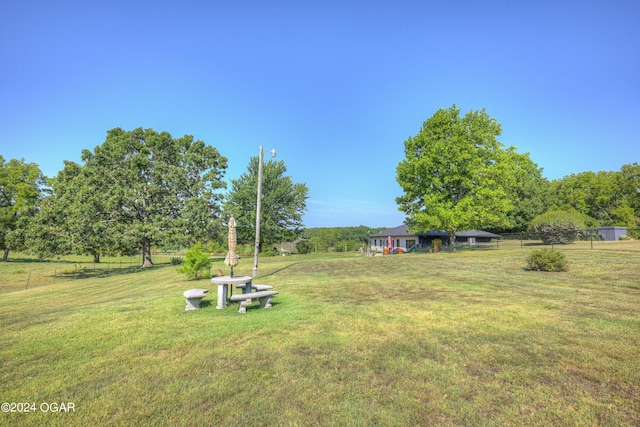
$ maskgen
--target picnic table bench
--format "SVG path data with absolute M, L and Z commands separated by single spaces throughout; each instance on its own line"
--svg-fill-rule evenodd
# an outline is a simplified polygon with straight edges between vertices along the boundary
M 279 293 L 276 291 L 271 291 L 265 290 L 263 291 L 253 292 L 234 295 L 230 297 L 231 301 L 240 301 L 240 306 L 238 311 L 241 313 L 246 313 L 246 308 L 248 304 L 251 304 L 253 299 L 258 299 L 260 303 L 260 308 L 270 308 L 272 307 L 271 303 L 272 297 Z M 258 285 L 261 286 L 267 286 L 265 285 Z
M 184 292 L 183 294 L 186 299 L 186 305 L 185 310 L 195 310 L 200 308 L 201 302 L 207 292 L 210 292 L 206 289 L 192 289 Z

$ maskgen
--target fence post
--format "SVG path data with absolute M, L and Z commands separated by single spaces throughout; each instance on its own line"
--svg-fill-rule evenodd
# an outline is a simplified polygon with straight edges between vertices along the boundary
M 28 289 L 28 285 L 29 285 L 30 278 L 32 271 L 33 270 L 29 270 L 29 272 L 27 280 L 25 289 Z

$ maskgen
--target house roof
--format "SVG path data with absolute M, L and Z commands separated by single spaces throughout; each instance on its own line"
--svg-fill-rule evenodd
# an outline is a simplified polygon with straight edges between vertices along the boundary
M 412 232 L 408 231 L 408 226 L 404 224 L 390 229 L 380 231 L 380 232 L 371 235 L 370 237 L 384 237 L 391 236 L 395 237 L 414 236 L 448 236 L 448 233 L 442 230 L 432 230 L 425 232 Z
M 425 232 L 418 232 L 416 233 L 408 231 L 408 226 L 404 224 L 399 226 L 381 231 L 370 236 L 370 237 L 375 238 L 391 236 L 392 237 L 417 236 L 448 236 L 448 232 L 441 230 L 432 230 Z M 484 237 L 499 238 L 503 236 L 480 230 L 468 230 L 459 232 L 455 234 L 458 237 Z
M 396 237 L 403 236 L 413 236 L 417 234 L 408 232 L 408 226 L 404 224 L 390 229 L 380 231 L 380 232 L 371 235 L 370 237 L 383 237 L 392 236 Z

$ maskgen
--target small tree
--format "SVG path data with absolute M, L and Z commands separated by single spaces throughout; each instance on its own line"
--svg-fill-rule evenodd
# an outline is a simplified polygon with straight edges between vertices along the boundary
M 580 214 L 575 211 L 550 211 L 534 218 L 529 227 L 530 231 L 539 235 L 542 241 L 546 244 L 566 244 L 571 243 L 579 238 L 585 226 Z
M 291 177 L 285 175 L 287 170 L 284 161 L 269 161 L 264 163 L 263 172 L 261 214 L 261 233 L 260 252 L 263 244 L 279 242 L 294 241 L 302 232 L 302 221 L 308 195 L 308 189 L 305 183 L 295 183 Z M 235 180 L 231 180 L 231 189 L 225 198 L 224 209 L 227 215 L 233 214 L 238 224 L 237 231 L 238 244 L 255 243 L 256 204 L 259 163 L 258 157 L 252 157 L 248 166 L 247 171 Z
M 185 259 L 180 268 L 177 269 L 178 273 L 185 274 L 186 277 L 191 278 L 198 279 L 199 274 L 204 270 L 209 269 L 211 265 L 211 261 L 208 254 L 202 252 L 201 244 L 199 243 L 190 248 L 186 253 Z

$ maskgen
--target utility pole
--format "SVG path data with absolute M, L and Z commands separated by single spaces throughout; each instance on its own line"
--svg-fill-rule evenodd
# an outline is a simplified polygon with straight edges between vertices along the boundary
M 258 272 L 258 260 L 260 245 L 260 237 L 261 215 L 262 184 L 263 166 L 264 151 L 262 146 L 260 146 L 259 156 L 258 163 L 258 182 L 257 193 L 256 216 L 256 228 L 255 240 L 254 257 L 253 278 L 257 278 Z M 274 148 L 271 152 L 271 157 L 276 157 L 276 152 Z

